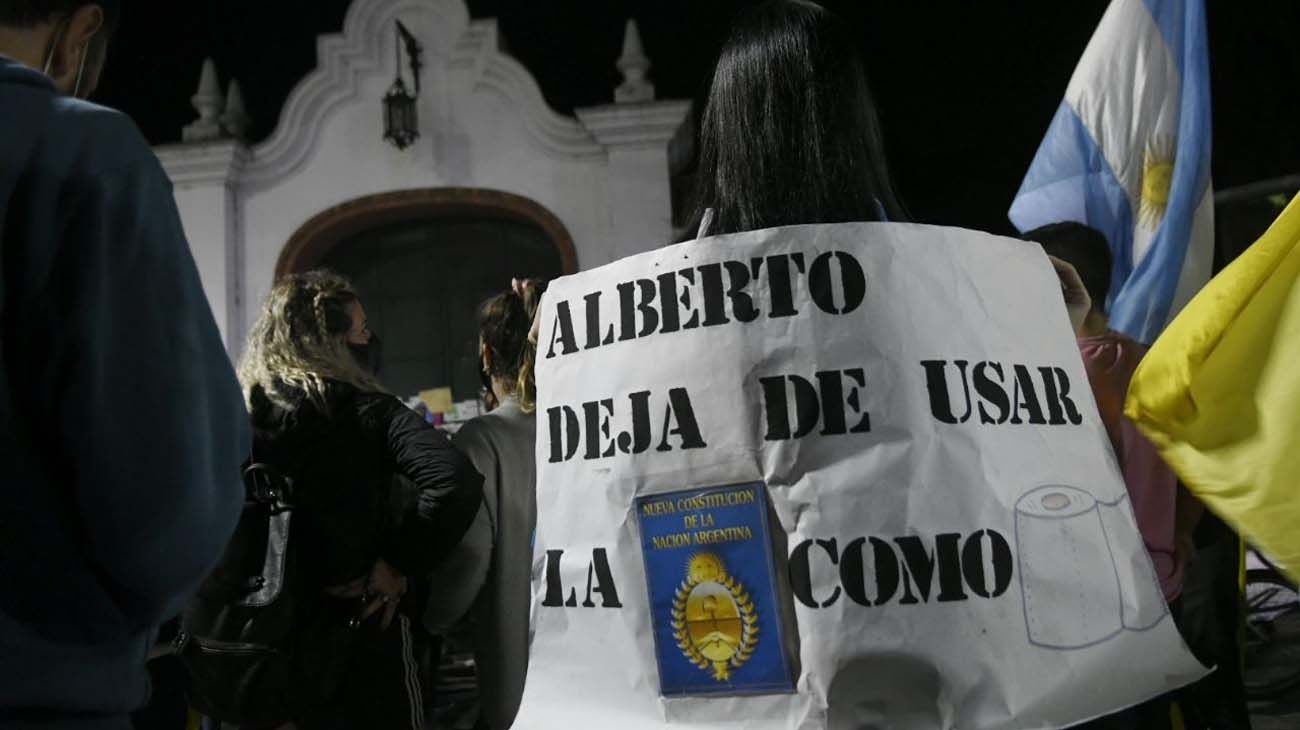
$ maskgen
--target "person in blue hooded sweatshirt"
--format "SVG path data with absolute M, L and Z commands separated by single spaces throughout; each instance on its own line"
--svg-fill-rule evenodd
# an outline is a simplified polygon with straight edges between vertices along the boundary
M 84 101 L 98 81 L 119 9 L 117 0 L 0 0 L 0 452 L 0 728 L 128 728 L 128 713 L 146 702 L 150 690 L 144 663 L 160 623 L 175 615 L 217 560 L 235 526 L 244 497 L 239 472 L 249 446 L 248 421 L 240 390 L 204 293 L 178 217 L 169 180 L 134 124 L 120 113 Z

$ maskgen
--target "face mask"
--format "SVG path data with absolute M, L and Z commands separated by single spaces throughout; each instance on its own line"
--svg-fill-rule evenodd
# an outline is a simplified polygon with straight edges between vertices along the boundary
M 382 350 L 380 341 L 377 335 L 372 334 L 367 344 L 348 343 L 348 347 L 357 363 L 362 369 L 375 376 L 379 374 Z
M 42 72 L 48 76 L 51 71 L 55 53 L 59 44 L 70 25 L 71 20 L 70 16 L 60 23 L 51 41 L 50 46 L 47 52 Z M 88 58 L 91 52 L 92 39 L 82 50 L 80 54 L 80 60 L 71 95 L 75 98 L 80 98 L 80 89 L 82 84 Z

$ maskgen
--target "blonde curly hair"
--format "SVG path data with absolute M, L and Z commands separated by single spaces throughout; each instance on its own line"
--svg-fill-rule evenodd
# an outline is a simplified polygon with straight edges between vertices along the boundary
M 365 392 L 385 392 L 378 381 L 357 363 L 348 347 L 347 335 L 352 325 L 350 306 L 359 299 L 352 285 L 343 277 L 325 270 L 283 276 L 273 287 L 249 335 L 246 348 L 238 369 L 238 375 L 250 408 L 253 388 L 259 385 L 270 402 L 292 411 L 299 400 L 297 393 L 304 393 L 322 409 L 326 409 L 326 389 L 329 381 L 345 383 Z

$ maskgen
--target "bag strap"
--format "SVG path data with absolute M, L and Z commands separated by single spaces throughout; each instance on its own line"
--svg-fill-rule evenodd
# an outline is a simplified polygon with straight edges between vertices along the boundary
M 294 496 L 294 481 L 275 466 L 257 460 L 256 449 L 256 437 L 250 448 L 250 459 L 242 471 L 242 479 L 245 489 L 245 503 L 269 506 L 273 514 L 292 509 Z

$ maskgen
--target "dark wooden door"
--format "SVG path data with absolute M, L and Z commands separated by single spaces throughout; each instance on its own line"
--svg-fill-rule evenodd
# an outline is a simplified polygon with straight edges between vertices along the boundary
M 382 380 L 393 393 L 405 398 L 432 387 L 451 387 L 455 401 L 475 399 L 479 391 L 476 310 L 485 299 L 508 288 L 512 277 L 556 278 L 562 271 L 561 255 L 542 230 L 527 223 L 497 220 L 439 218 L 404 222 L 368 230 L 345 239 L 329 251 L 321 265 L 350 278 L 361 295 L 373 331 L 382 339 Z

